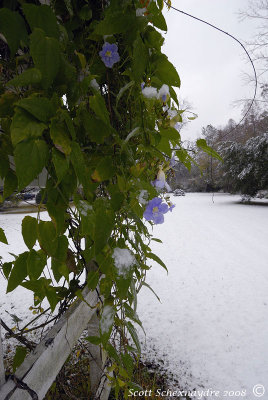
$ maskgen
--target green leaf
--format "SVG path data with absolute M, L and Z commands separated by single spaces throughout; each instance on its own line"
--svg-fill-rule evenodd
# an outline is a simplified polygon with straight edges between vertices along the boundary
M 151 238 L 151 240 L 159 243 L 163 243 L 162 240 L 161 240 L 157 238 Z
M 89 271 L 87 277 L 87 285 L 90 290 L 95 290 L 99 281 L 100 277 L 100 275 L 98 271 Z
M 0 97 L 0 118 L 4 118 L 8 116 L 12 117 L 14 110 L 14 103 L 17 101 L 18 97 L 15 93 L 5 92 Z
M 124 365 L 128 372 L 131 377 L 133 372 L 135 366 L 135 362 L 133 358 L 132 358 L 130 354 L 126 353 L 121 353 L 121 357 Z
M 0 242 L 1 242 L 8 245 L 7 239 L 3 229 L 1 227 L 0 230 Z
M 157 61 L 156 64 L 156 69 L 154 73 L 161 81 L 161 82 L 165 83 L 170 86 L 173 86 L 180 87 L 181 81 L 180 83 L 180 78 L 175 68 L 171 62 L 170 62 L 166 56 L 162 55 L 161 56 Z
M 110 121 L 109 114 L 108 110 L 107 110 L 105 102 L 103 98 L 100 94 L 95 94 L 94 96 L 90 96 L 89 99 L 89 103 L 91 108 L 95 113 L 105 124 L 109 126 L 110 125 Z
M 170 142 L 168 138 L 163 136 L 161 136 L 161 139 L 157 146 L 158 149 L 163 152 L 170 157 L 172 156 L 172 151 L 170 146 Z
M 85 337 L 85 341 L 86 340 L 95 345 L 100 345 L 101 343 L 101 338 L 97 336 L 87 336 L 89 337 Z
M 64 0 L 64 1 L 66 8 L 68 11 L 71 17 L 73 17 L 73 12 L 72 1 L 70 0 Z
M 172 86 L 169 87 L 170 93 L 170 95 L 173 100 L 174 100 L 178 107 L 179 105 L 179 104 L 176 92 L 175 91 Z
M 68 170 L 69 166 L 69 163 L 64 154 L 63 154 L 55 148 L 53 148 L 52 151 L 52 159 L 56 172 L 57 177 L 58 179 L 58 183 L 61 182 L 61 181 L 66 174 Z
M 114 175 L 115 171 L 115 169 L 113 165 L 113 162 L 112 157 L 104 157 L 97 165 L 96 169 L 95 170 L 91 176 L 93 180 L 99 182 L 110 179 Z
M 136 312 L 126 303 L 124 303 L 125 314 L 127 318 L 131 319 L 133 321 L 139 325 L 143 328 L 142 324 Z
M 42 122 L 47 123 L 55 113 L 54 107 L 52 103 L 48 98 L 42 97 L 37 97 L 33 97 L 25 98 L 16 103 L 16 107 L 17 106 L 25 110 L 33 116 L 38 120 Z
M 34 292 L 35 297 L 39 297 L 35 301 L 36 304 L 40 304 L 46 295 L 45 293 L 45 289 L 51 282 L 51 280 L 49 280 L 43 277 L 42 277 L 37 280 L 33 280 L 24 282 L 20 285 L 23 287 L 24 287 L 29 290 Z
M 3 34 L 7 41 L 8 45 L 10 49 L 11 55 L 13 57 L 17 50 L 19 46 L 21 40 L 26 44 L 28 40 L 28 37 L 24 21 L 20 14 L 18 12 L 14 12 L 6 8 L 0 8 L 0 32 Z
M 73 121 L 68 111 L 66 110 L 61 110 L 61 116 L 65 123 L 71 136 L 74 141 L 76 137 L 76 133 L 74 127 Z
M 79 17 L 83 20 L 87 21 L 91 19 L 92 19 L 92 11 L 89 7 L 88 5 L 84 5 L 81 9 L 79 13 Z
M 170 140 L 174 140 L 179 141 L 180 139 L 180 135 L 178 131 L 174 128 L 170 127 L 166 129 L 160 128 L 160 134 L 161 136 L 166 138 Z
M 187 152 L 185 149 L 181 149 L 176 151 L 176 154 L 179 159 L 181 163 L 183 163 L 190 173 L 191 169 L 191 161 Z
M 131 271 L 129 270 L 125 277 L 119 277 L 116 279 L 117 293 L 117 299 L 118 297 L 121 301 L 122 300 L 127 298 L 129 288 L 131 283 L 131 279 L 130 277 Z
M 10 127 L 12 144 L 15 146 L 20 142 L 26 139 L 42 137 L 43 132 L 46 128 L 45 124 L 38 121 L 25 111 L 17 107 Z
M 145 253 L 146 257 L 151 259 L 155 261 L 160 265 L 168 272 L 168 270 L 165 264 L 156 254 L 152 253 L 146 253 L 146 255 Z
M 207 144 L 205 139 L 199 139 L 196 141 L 196 145 L 206 153 L 217 159 L 222 162 L 223 162 L 223 160 L 221 156 L 213 149 L 209 146 Z
M 30 278 L 30 279 L 37 280 L 43 271 L 43 270 L 46 265 L 46 261 L 47 259 L 45 254 L 42 250 L 36 251 L 32 249 L 29 253 L 27 261 L 27 271 Z
M 53 257 L 52 256 L 51 266 L 53 273 L 54 277 L 57 283 L 63 276 L 67 281 L 68 282 L 69 280 L 69 274 L 70 272 L 67 267 L 65 262 L 59 260 Z
M 79 59 L 82 69 L 84 69 L 86 66 L 86 62 L 87 64 L 86 60 L 85 55 L 79 52 L 75 51 L 75 53 Z
M 52 312 L 54 311 L 56 306 L 60 300 L 60 299 L 56 291 L 57 289 L 54 287 L 53 287 L 50 286 L 45 288 L 45 293 L 47 298 L 50 305 L 51 310 Z
M 155 3 L 156 2 L 151 2 L 148 8 L 149 14 L 150 12 L 150 17 L 154 26 L 164 31 L 167 31 L 167 25 L 164 17 L 162 13 L 158 8 Z
M 121 11 L 114 11 L 110 13 L 107 13 L 104 19 L 97 26 L 94 32 L 94 34 L 101 35 L 101 36 L 106 35 L 113 35 L 117 33 L 120 33 L 125 32 L 132 29 L 135 25 L 136 22 L 137 24 L 137 19 L 135 15 L 130 13 L 126 14 L 125 14 Z
M 71 141 L 69 136 L 66 130 L 66 128 L 63 124 L 59 122 L 57 118 L 53 118 L 51 122 L 50 131 L 50 135 L 53 142 L 55 146 L 58 150 L 68 156 L 71 152 Z
M 13 268 L 11 272 L 8 280 L 7 293 L 12 291 L 19 285 L 20 285 L 27 275 L 27 261 L 29 253 L 30 252 L 25 252 L 21 254 L 20 254 L 16 260 L 15 260 Z
M 38 238 L 40 245 L 40 246 L 49 256 L 53 256 L 57 253 L 58 243 L 56 235 L 56 231 L 54 225 L 51 221 L 40 221 L 38 225 Z
M 7 155 L 4 150 L 0 150 L 0 177 L 3 179 L 7 174 L 9 170 L 9 160 Z
M 83 186 L 85 188 L 86 188 L 89 181 L 87 173 L 84 155 L 78 143 L 74 142 L 72 142 L 72 149 L 70 157 L 72 163 L 77 177 L 79 181 Z
M 57 21 L 56 16 L 51 7 L 44 5 L 24 4 L 23 5 L 23 11 L 30 26 L 32 31 L 36 28 L 42 29 L 47 36 L 53 37 L 57 39 L 59 38 L 59 33 Z
M 124 201 L 125 197 L 121 192 L 119 189 L 118 185 L 114 184 L 109 185 L 108 189 L 111 196 L 111 205 L 114 211 L 119 211 Z
M 125 322 L 125 326 L 126 326 L 132 338 L 134 343 L 135 343 L 137 350 L 139 354 L 141 353 L 141 349 L 140 342 L 138 337 L 137 332 L 135 328 L 131 322 L 130 321 L 126 321 L 128 322 Z
M 92 206 L 89 202 L 82 200 L 81 199 L 77 205 L 77 207 L 80 213 L 82 225 L 81 226 L 82 235 L 87 236 L 89 235 L 92 236 L 92 232 L 94 231 L 95 223 L 95 214 Z
M 16 352 L 13 361 L 13 372 L 15 372 L 17 368 L 21 365 L 25 358 L 27 354 L 27 349 L 26 347 L 18 346 L 16 348 Z
M 106 244 L 111 234 L 114 224 L 114 216 L 113 212 L 103 209 L 105 208 L 101 208 L 96 211 L 96 218 L 94 235 L 95 251 L 96 256 L 103 248 Z
M 5 178 L 4 185 L 4 189 L 3 196 L 5 199 L 7 198 L 14 193 L 17 188 L 18 183 L 17 178 L 14 172 L 10 169 L 7 174 Z
M 162 35 L 152 26 L 148 25 L 146 29 L 145 36 L 145 41 L 147 44 L 149 48 L 154 48 L 159 51 L 160 51 L 161 48 L 164 42 L 164 39 Z
M 52 220 L 56 223 L 57 233 L 62 233 L 65 231 L 67 227 L 66 223 L 68 219 L 68 216 L 66 212 L 66 208 L 67 206 L 63 199 L 61 197 L 61 201 L 57 204 L 55 204 L 54 198 L 50 198 L 46 204 L 46 207 L 49 214 Z M 68 175 L 68 170 L 67 173 Z
M 148 51 L 142 40 L 140 35 L 138 35 L 137 39 L 134 41 L 133 46 L 133 73 L 134 77 L 137 82 L 140 82 L 143 78 L 148 60 Z
M 120 365 L 121 363 L 121 361 L 117 353 L 117 351 L 113 345 L 109 342 L 105 345 L 105 350 L 106 350 L 109 357 L 110 358 L 114 360 Z M 118 398 L 118 396 L 115 397 Z
M 40 70 L 42 74 L 42 80 L 43 86 L 46 90 L 52 84 L 58 73 L 60 65 L 60 46 L 58 41 L 54 38 L 46 37 L 43 31 L 39 29 L 35 29 L 30 38 L 30 52 L 34 62 L 36 68 Z
M 105 137 L 109 136 L 110 132 L 110 127 L 105 124 L 102 120 L 86 112 L 81 113 L 82 121 L 82 122 L 86 132 L 89 136 L 90 140 L 98 144 L 102 144 L 104 141 Z
M 159 302 L 161 302 L 160 298 L 159 297 L 149 284 L 147 284 L 144 280 L 141 284 L 141 285 L 146 287 L 155 295 Z
M 19 187 L 19 191 L 25 187 L 33 181 L 42 171 L 46 164 L 48 157 L 48 147 L 44 140 L 29 140 L 24 142 L 18 143 L 16 147 L 15 146 L 14 156 L 16 168 L 16 172 L 18 179 Z
M 29 249 L 33 249 L 31 248 L 35 245 L 37 238 L 37 219 L 30 216 L 25 216 L 22 222 L 22 235 L 25 243 Z
M 118 106 L 118 103 L 121 98 L 126 91 L 133 86 L 135 82 L 134 81 L 130 81 L 130 82 L 126 84 L 126 85 L 121 88 L 116 98 L 116 106 Z
M 160 10 L 162 10 L 164 6 L 164 0 L 157 0 L 157 3 Z
M 68 240 L 66 236 L 64 235 L 62 235 L 58 237 L 58 241 L 57 248 L 56 252 L 54 254 L 55 258 L 64 262 L 66 262 L 67 256 L 68 244 Z
M 8 278 L 8 277 L 11 271 L 12 267 L 12 262 L 7 262 L 3 264 L 2 267 L 3 272 L 6 278 L 7 280 Z
M 29 68 L 24 71 L 20 74 L 11 80 L 7 83 L 7 86 L 21 87 L 39 83 L 42 79 L 42 75 L 39 69 L 35 68 Z

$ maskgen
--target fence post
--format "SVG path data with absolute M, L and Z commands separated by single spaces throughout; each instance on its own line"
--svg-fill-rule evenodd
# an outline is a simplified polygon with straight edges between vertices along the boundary
M 103 365 L 102 354 L 101 349 L 99 345 L 95 345 L 89 342 L 87 345 L 87 347 L 89 354 L 90 378 L 91 392 L 93 396 L 95 395 L 97 390 L 100 383 L 103 372 Z M 93 317 L 92 317 L 87 326 L 88 336 L 99 336 L 99 318 L 96 312 Z
M 87 348 L 89 352 L 90 379 L 90 383 L 91 393 L 94 397 L 99 386 L 103 372 L 103 362 L 101 348 L 99 345 L 96 345 L 89 342 L 87 345 Z M 88 336 L 99 336 L 99 326 L 100 320 L 96 311 L 95 313 L 89 322 L 87 326 Z M 86 269 L 87 267 L 87 273 L 94 271 L 94 272 L 98 272 L 98 267 L 95 261 L 92 260 L 87 263 Z M 86 245 L 87 248 L 87 242 Z
M 3 358 L 3 351 L 2 344 L 1 327 L 1 323 L 0 326 L 0 388 L 5 382 L 5 372 Z

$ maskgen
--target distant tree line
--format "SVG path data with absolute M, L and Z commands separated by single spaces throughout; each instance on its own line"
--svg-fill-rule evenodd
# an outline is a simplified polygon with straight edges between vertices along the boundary
M 244 195 L 255 196 L 258 191 L 268 190 L 268 112 L 264 109 L 254 104 L 250 112 L 243 122 L 236 127 L 235 121 L 231 120 L 222 128 L 216 128 L 210 125 L 202 129 L 202 137 L 205 138 L 209 146 L 216 150 L 222 158 L 222 162 L 208 154 L 201 153 L 195 145 L 191 146 L 192 155 L 196 163 L 190 171 L 183 165 L 177 164 L 174 175 L 170 179 L 172 188 L 182 188 L 188 191 L 221 191 L 235 193 L 240 193 Z M 265 102 L 268 100 L 267 91 L 262 91 L 262 97 Z
M 251 41 L 246 43 L 255 65 L 257 72 L 259 92 L 253 106 L 242 123 L 237 126 L 235 121 L 231 120 L 222 128 L 216 128 L 210 125 L 202 129 L 202 137 L 206 139 L 207 143 L 221 155 L 223 163 L 208 154 L 201 153 L 196 145 L 190 144 L 188 149 L 196 163 L 189 172 L 186 167 L 191 165 L 176 164 L 174 175 L 169 177 L 172 188 L 182 188 L 189 191 L 223 191 L 245 195 L 254 196 L 260 191 L 268 190 L 268 76 L 268 37 L 267 22 L 268 0 L 255 0 L 249 2 L 248 8 L 240 13 L 241 19 L 257 20 L 259 24 L 256 34 Z M 245 99 L 243 115 L 250 106 Z M 247 76 L 248 84 L 255 79 L 251 76 Z

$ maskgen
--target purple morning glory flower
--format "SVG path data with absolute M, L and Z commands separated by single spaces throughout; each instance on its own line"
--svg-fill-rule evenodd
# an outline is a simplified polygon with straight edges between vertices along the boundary
M 175 206 L 174 204 L 171 204 L 170 208 L 169 206 L 169 211 L 172 212 L 172 211 Z
M 107 42 L 105 42 L 103 46 L 101 52 L 100 50 L 99 54 L 102 60 L 106 67 L 111 68 L 112 68 L 114 64 L 118 62 L 120 59 L 118 52 L 118 48 L 116 44 L 115 43 L 111 44 Z
M 149 202 L 143 215 L 143 216 L 146 220 L 154 222 L 156 224 L 162 224 L 164 221 L 164 214 L 168 212 L 169 208 L 167 204 L 163 203 L 161 198 L 156 197 L 149 201 Z
M 155 180 L 151 182 L 152 186 L 157 187 L 155 188 L 163 189 L 165 186 L 165 181 L 157 179 L 155 179 Z

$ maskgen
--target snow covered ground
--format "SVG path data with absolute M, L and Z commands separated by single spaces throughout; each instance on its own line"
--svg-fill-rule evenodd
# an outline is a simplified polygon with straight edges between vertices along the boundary
M 30 291 L 20 286 L 12 292 L 6 294 L 7 282 L 0 273 L 0 318 L 11 328 L 17 326 L 13 316 L 20 318 L 19 325 L 21 328 L 33 319 L 35 316 L 29 307 L 33 305 L 33 293 Z M 19 254 L 28 250 L 21 236 L 21 223 L 26 214 L 22 206 L 19 213 L 15 213 L 15 210 L 11 210 L 11 213 L 0 213 L 0 227 L 4 230 L 9 244 L 7 245 L 0 243 L 0 254 L 3 262 L 14 260 L 14 257 L 9 253 Z M 14 352 L 12 346 L 17 343 L 14 339 L 7 341 L 3 341 L 4 352 L 6 352 L 10 344 L 11 354 Z M 36 326 L 48 319 L 45 314 L 42 319 L 38 319 L 31 327 Z M 49 218 L 47 212 L 41 212 L 40 217 L 43 221 Z M 37 340 L 33 332 L 27 337 L 30 339 Z M 43 307 L 48 308 L 48 303 L 45 299 L 43 303 Z M 2 327 L 2 337 L 4 337 L 5 331 Z M 31 216 L 37 216 L 34 212 Z
M 242 396 L 247 391 L 247 400 L 255 399 L 252 388 L 259 383 L 267 387 L 264 399 L 268 399 L 268 211 L 268 204 L 260 201 L 258 205 L 239 204 L 240 197 L 223 194 L 215 194 L 213 203 L 212 194 L 186 194 L 186 197 L 175 197 L 171 200 L 177 205 L 172 214 L 166 214 L 164 225 L 157 225 L 154 229 L 155 236 L 161 238 L 165 244 L 154 243 L 153 250 L 161 257 L 168 267 L 169 275 L 158 265 L 154 265 L 148 276 L 148 281 L 160 297 L 163 304 L 160 304 L 151 292 L 145 288 L 140 292 L 138 312 L 147 333 L 147 340 L 143 347 L 147 358 L 160 361 L 164 369 L 172 373 L 179 383 L 175 385 L 175 389 L 185 390 L 197 388 L 219 390 L 221 394 L 220 398 L 233 397 L 232 391 L 237 391 L 236 398 Z
M 224 391 L 238 391 L 235 397 L 253 400 L 252 388 L 257 384 L 262 384 L 267 387 L 264 399 L 268 398 L 268 283 L 268 208 L 267 201 L 259 200 L 259 205 L 239 204 L 240 197 L 223 194 L 215 194 L 213 203 L 211 194 L 186 194 L 186 196 L 171 198 L 176 206 L 172 213 L 165 214 L 165 223 L 154 227 L 154 234 L 163 240 L 164 244 L 154 243 L 152 248 L 163 260 L 169 268 L 169 276 L 159 265 L 154 265 L 148 276 L 148 281 L 163 301 L 161 305 L 148 289 L 143 288 L 139 297 L 139 314 L 148 336 L 145 345 L 143 332 L 140 333 L 146 358 L 155 360 L 179 382 L 172 385 L 179 390 L 196 389 L 211 389 L 221 391 L 220 399 L 234 397 L 231 392 L 224 396 Z M 32 293 L 20 287 L 9 295 L 5 294 L 6 283 L 0 274 L 0 314 L 6 323 L 12 325 L 11 317 L 5 310 L 27 320 L 32 315 L 28 308 L 32 303 Z M 5 230 L 10 246 L 0 244 L 0 254 L 6 260 L 11 258 L 8 252 L 18 252 L 26 250 L 20 235 L 20 227 L 24 214 L 0 214 L 0 226 Z M 243 390 L 247 390 L 247 397 L 238 394 Z M 47 219 L 46 213 L 42 213 L 41 219 Z

